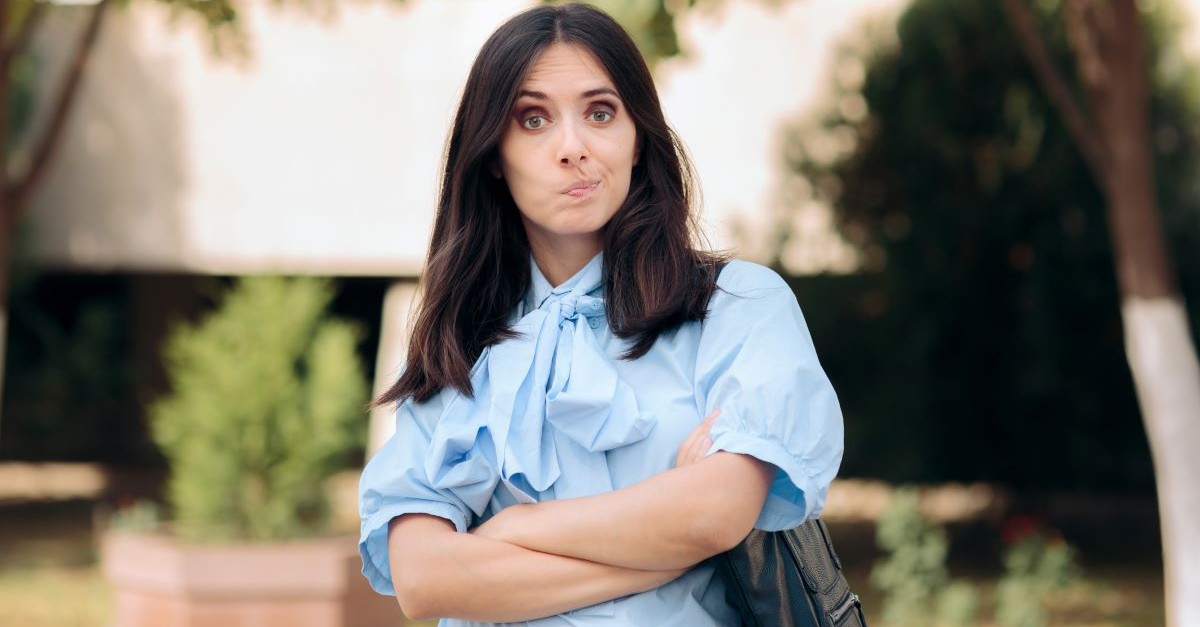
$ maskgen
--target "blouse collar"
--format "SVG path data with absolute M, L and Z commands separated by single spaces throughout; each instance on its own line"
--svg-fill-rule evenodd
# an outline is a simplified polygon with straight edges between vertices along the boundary
M 655 426 L 655 416 L 641 412 L 633 388 L 620 377 L 597 331 L 606 312 L 600 295 L 603 257 L 599 254 L 568 280 L 553 289 L 531 259 L 531 284 L 524 304 L 537 303 L 512 324 L 513 336 L 485 348 L 470 378 L 476 396 L 457 395 L 444 406 L 425 459 L 425 472 L 438 490 L 470 489 L 490 477 L 498 477 L 517 502 L 531 502 L 543 497 L 553 487 L 556 498 L 582 497 L 613 490 L 605 452 L 643 440 Z M 482 515 L 486 502 L 471 507 L 476 515 Z M 483 490 L 492 494 L 496 483 Z
M 530 285 L 525 303 L 525 312 L 540 308 L 552 296 L 561 296 L 571 292 L 587 295 L 593 295 L 601 288 L 603 267 L 603 252 L 600 252 L 575 274 L 557 287 L 552 286 L 540 270 L 534 258 L 530 254 Z

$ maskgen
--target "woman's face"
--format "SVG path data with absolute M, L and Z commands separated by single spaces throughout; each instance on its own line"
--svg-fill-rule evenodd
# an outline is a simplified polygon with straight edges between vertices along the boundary
M 577 45 L 554 43 L 542 51 L 520 89 L 499 146 L 499 170 L 519 210 L 531 245 L 536 249 L 581 244 L 600 250 L 600 232 L 628 196 L 632 169 L 636 162 L 636 129 L 608 74 L 589 51 Z

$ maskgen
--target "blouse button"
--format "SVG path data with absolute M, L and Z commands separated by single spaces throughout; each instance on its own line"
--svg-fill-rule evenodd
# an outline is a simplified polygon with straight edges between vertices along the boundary
M 598 328 L 600 323 L 598 319 L 590 318 L 589 317 L 588 322 L 591 327 L 591 328 L 596 329 Z

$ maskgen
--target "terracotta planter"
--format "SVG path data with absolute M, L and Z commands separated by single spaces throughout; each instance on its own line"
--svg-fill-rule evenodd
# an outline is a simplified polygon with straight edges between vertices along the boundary
M 108 531 L 102 534 L 100 552 L 102 567 L 114 593 L 114 627 L 376 627 L 404 625 L 404 620 L 395 599 L 373 593 L 360 573 L 360 562 L 352 536 L 281 543 L 207 546 L 179 544 L 168 534 L 135 532 Z

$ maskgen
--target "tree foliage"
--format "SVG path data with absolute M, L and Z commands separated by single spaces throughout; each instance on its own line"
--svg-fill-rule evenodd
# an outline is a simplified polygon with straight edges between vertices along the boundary
M 367 384 L 355 351 L 358 331 L 348 323 L 327 319 L 324 313 L 333 293 L 329 285 L 316 279 L 242 278 L 216 311 L 196 324 L 177 327 L 167 342 L 165 356 L 172 393 L 151 407 L 152 431 L 170 466 L 168 493 L 180 534 L 193 539 L 281 539 L 318 531 L 328 511 L 322 481 L 350 463 L 349 453 L 360 448 L 365 437 Z
M 34 293 L 39 269 L 29 255 L 21 230 L 33 192 L 52 166 L 68 120 L 83 88 L 84 77 L 92 73 L 91 57 L 107 14 L 125 8 L 132 0 L 99 0 L 79 6 L 58 5 L 42 0 L 12 0 L 0 6 L 0 75 L 0 118 L 8 121 L 0 130 L 0 143 L 7 147 L 7 157 L 0 171 L 0 391 L 12 390 L 11 399 L 0 399 L 0 407 L 14 411 L 13 419 L 3 422 L 4 455 L 25 458 L 53 457 L 75 459 L 127 454 L 128 440 L 138 437 L 130 433 L 105 433 L 103 438 L 93 435 L 104 430 L 97 416 L 124 410 L 117 399 L 130 380 L 128 366 L 96 370 L 86 367 L 98 359 L 126 365 L 128 349 L 120 348 L 126 332 L 114 303 L 87 304 L 78 329 L 59 312 L 45 312 Z M 206 27 L 211 53 L 228 61 L 251 58 L 242 12 L 247 0 L 152 0 L 169 8 L 171 20 L 193 20 Z M 62 42 L 69 56 L 60 80 L 48 90 L 49 98 L 35 100 L 37 78 L 48 71 L 32 46 L 52 10 L 77 19 L 77 28 Z M 330 20 L 337 17 L 337 0 L 270 0 L 271 8 L 298 12 L 315 19 Z M 7 303 L 12 302 L 13 342 L 7 346 Z M 78 427 L 65 434 L 57 427 L 68 422 Z M 78 412 L 81 399 L 90 411 Z M 36 113 L 43 123 L 31 125 Z M 71 394 L 47 393 L 69 389 Z M 75 411 L 62 411 L 74 403 Z
M 717 11 L 726 5 L 727 0 L 568 0 L 573 1 L 584 1 L 606 12 L 622 25 L 631 36 L 644 57 L 652 67 L 662 60 L 678 56 L 686 56 L 689 52 L 679 38 L 676 21 L 690 11 Z M 762 4 L 779 5 L 787 0 L 757 0 Z M 565 0 L 542 0 L 544 4 L 562 4 Z
M 840 233 L 859 249 L 863 275 L 846 280 L 801 282 L 798 287 L 820 343 L 832 347 L 822 353 L 847 412 L 847 472 L 906 480 L 1005 479 L 1024 485 L 1149 487 L 1153 476 L 1123 347 L 1119 306 L 1103 201 L 1068 134 L 1038 88 L 997 3 L 986 0 L 914 0 L 891 31 L 876 31 L 874 40 L 850 42 L 842 54 L 839 90 L 820 118 L 792 128 L 785 152 L 797 205 L 815 198 L 831 203 Z M 1196 73 L 1180 56 L 1169 8 L 1163 3 L 1147 20 L 1154 71 L 1152 127 L 1161 202 L 1185 297 L 1194 304 L 1200 295 L 1200 198 L 1192 175 L 1197 163 Z M 1037 3 L 1043 33 L 1059 67 L 1074 68 L 1054 2 Z
M 128 356 L 132 342 L 130 335 L 130 309 L 124 293 L 105 293 L 109 282 L 92 278 L 58 284 L 59 290 L 70 291 L 77 300 L 68 308 L 57 307 L 48 290 L 18 276 L 11 305 L 14 331 L 6 348 L 8 361 L 15 366 L 6 369 L 5 415 L 13 418 L 3 422 L 3 435 L 0 439 L 0 458 L 31 460 L 61 460 L 142 461 L 149 458 L 140 433 L 131 433 L 122 417 L 130 411 L 127 391 L 137 378 Z

